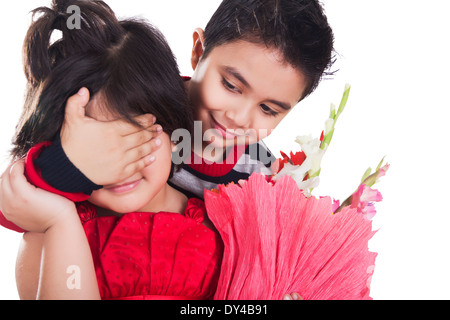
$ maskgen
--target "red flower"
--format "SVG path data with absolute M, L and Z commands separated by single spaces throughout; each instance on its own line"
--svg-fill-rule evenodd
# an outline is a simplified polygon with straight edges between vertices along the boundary
M 278 173 L 283 169 L 285 164 L 289 163 L 293 165 L 302 165 L 306 158 L 306 154 L 303 151 L 297 152 L 294 155 L 292 151 L 290 153 L 290 157 L 285 154 L 284 152 L 280 151 L 280 153 L 282 157 L 281 159 L 277 159 L 275 167 L 277 169 L 272 171 L 275 173 Z
M 215 295 L 216 300 L 232 299 L 255 300 L 280 299 L 287 292 L 298 292 L 305 300 L 322 300 L 335 299 L 339 300 L 364 299 L 371 299 L 369 285 L 374 269 L 376 254 L 369 251 L 368 243 L 374 234 L 371 221 L 367 220 L 354 209 L 347 207 L 339 214 L 333 214 L 334 204 L 330 197 L 314 198 L 305 196 L 291 177 L 285 176 L 273 185 L 266 182 L 265 177 L 259 174 L 254 174 L 240 187 L 234 184 L 219 187 L 219 193 L 205 191 L 205 202 L 209 217 L 222 237 L 224 244 L 224 252 L 220 277 Z
M 291 160 L 294 165 L 302 165 L 306 158 L 306 154 L 302 151 L 294 154 L 291 151 Z

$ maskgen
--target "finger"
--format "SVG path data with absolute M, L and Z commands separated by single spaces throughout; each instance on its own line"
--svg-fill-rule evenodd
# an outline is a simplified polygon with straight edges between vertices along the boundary
M 29 188 L 30 186 L 29 182 L 28 181 L 25 176 L 25 162 L 24 160 L 20 160 L 16 162 L 10 167 L 10 168 L 8 180 L 10 190 L 13 194 L 17 191 L 23 192 L 23 190 L 28 190 L 24 188 Z
M 126 136 L 151 128 L 156 122 L 156 118 L 152 115 L 146 114 L 133 118 L 139 125 L 134 124 L 127 120 L 123 119 L 116 120 L 108 122 L 113 126 L 115 126 L 115 131 L 122 136 Z
M 136 172 L 138 172 L 142 170 L 153 163 L 156 159 L 156 157 L 152 155 L 143 158 L 127 165 L 124 170 L 124 174 L 126 178 L 133 176 Z
M 149 130 L 143 130 L 129 135 L 122 138 L 123 147 L 126 151 L 133 149 L 138 148 L 153 141 L 153 145 L 155 145 L 158 149 L 161 144 L 161 139 L 157 137 L 162 133 L 162 127 L 157 125 L 153 127 Z
M 124 153 L 120 159 L 121 172 L 119 176 L 118 175 L 118 180 L 124 180 L 132 176 L 146 167 L 152 164 L 156 160 L 156 156 L 153 153 L 160 147 L 155 144 L 155 141 L 151 141 L 147 143 L 133 149 L 128 150 Z
M 9 169 L 9 167 L 7 167 L 7 168 L 2 174 L 0 177 L 2 180 L 4 176 L 8 173 Z
M 0 193 L 3 192 L 5 192 L 5 190 L 7 186 L 9 178 L 9 174 L 10 168 L 9 166 L 4 172 L 1 177 L 0 184 L 1 188 Z
M 2 186 L 3 180 L 3 174 L 0 178 L 0 214 L 1 214 L 3 210 L 2 207 L 3 199 L 3 195 L 4 195 Z
M 144 126 L 140 127 L 137 126 L 127 122 L 128 123 L 119 123 L 118 126 L 118 130 L 121 136 L 125 137 L 141 133 L 146 131 L 152 133 L 159 134 L 163 132 L 163 128 L 158 124 L 145 124 Z
M 293 293 L 292 296 L 293 300 L 305 300 L 299 295 L 301 294 L 295 293 Z
M 285 300 L 304 300 L 303 297 L 299 296 L 301 295 L 299 294 L 295 292 L 296 293 L 289 294 L 285 294 L 282 299 Z
M 1 183 L 1 190 L 0 192 L 2 196 L 1 202 L 2 200 L 2 206 L 1 210 L 4 214 L 8 213 L 4 211 L 6 211 L 6 208 L 3 207 L 3 199 L 9 199 L 11 195 L 10 177 L 10 173 L 12 166 L 11 164 L 5 171 L 2 176 Z
M 146 128 L 153 126 L 156 122 L 156 117 L 153 115 L 149 114 L 145 114 L 143 115 L 138 116 L 134 118 L 133 118 L 141 127 Z
M 162 140 L 158 137 L 156 137 L 136 147 L 129 149 L 125 152 L 123 160 L 124 160 L 126 164 L 129 164 L 142 159 L 150 156 L 160 149 L 162 145 Z
M 88 88 L 81 88 L 78 93 L 74 95 L 69 98 L 66 104 L 65 115 L 65 120 L 69 122 L 80 120 L 86 118 L 86 106 L 88 105 L 90 98 L 90 94 Z
M 6 209 L 4 206 L 4 200 L 7 196 L 9 193 L 6 186 L 5 185 L 5 177 L 4 179 L 2 175 L 2 179 L 0 181 L 0 212 L 3 213 L 4 217 L 6 218 L 8 218 L 4 215 L 7 214 Z

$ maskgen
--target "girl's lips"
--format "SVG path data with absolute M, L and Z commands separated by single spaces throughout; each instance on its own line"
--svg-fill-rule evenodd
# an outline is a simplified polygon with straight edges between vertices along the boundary
M 121 185 L 106 187 L 104 188 L 111 192 L 118 194 L 121 194 L 126 193 L 132 191 L 138 187 L 142 180 L 143 179 L 140 179 L 133 182 L 127 183 Z

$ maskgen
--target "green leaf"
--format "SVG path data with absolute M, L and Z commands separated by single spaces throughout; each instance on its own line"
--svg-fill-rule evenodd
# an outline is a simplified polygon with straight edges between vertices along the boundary
M 371 167 L 370 169 L 369 167 L 364 174 L 361 180 L 361 183 L 363 183 L 370 175 L 372 171 Z
M 335 129 L 333 128 L 324 138 L 324 139 L 320 147 L 323 151 L 328 144 L 329 146 L 332 139 Z
M 376 171 L 380 170 L 384 162 L 385 158 L 384 156 L 383 159 L 382 159 L 377 167 Z
M 349 96 L 351 87 L 349 84 L 346 84 L 345 89 L 340 105 L 336 116 L 336 120 L 344 110 L 348 101 Z
M 308 177 L 311 178 L 312 178 L 320 176 L 321 170 L 320 168 L 319 170 L 310 176 Z
M 330 113 L 330 119 L 335 119 L 336 117 L 336 109 L 334 104 L 331 104 Z

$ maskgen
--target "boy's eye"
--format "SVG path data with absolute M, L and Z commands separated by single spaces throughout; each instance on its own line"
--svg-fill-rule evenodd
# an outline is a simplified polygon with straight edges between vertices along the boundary
M 266 114 L 273 116 L 277 116 L 278 114 L 279 113 L 273 110 L 268 106 L 264 104 L 261 104 L 260 107 L 262 111 Z
M 240 90 L 230 83 L 224 78 L 222 78 L 222 83 L 224 87 L 228 90 L 235 92 L 240 93 Z

